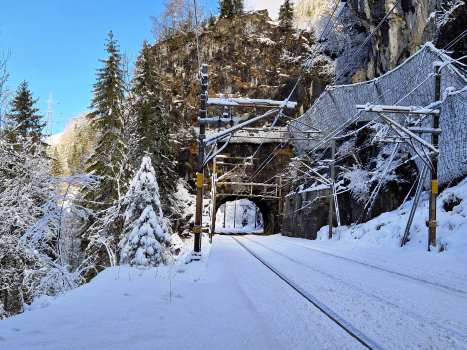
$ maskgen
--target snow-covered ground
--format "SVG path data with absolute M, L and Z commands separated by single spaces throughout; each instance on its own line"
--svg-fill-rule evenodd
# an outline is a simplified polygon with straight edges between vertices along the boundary
M 397 210 L 383 214 L 369 222 L 351 227 L 334 228 L 334 240 L 325 244 L 350 247 L 359 246 L 397 248 L 405 231 L 409 215 L 413 205 L 413 200 L 409 200 Z M 439 224 L 437 231 L 437 247 L 431 250 L 436 251 L 446 251 L 448 255 L 465 256 L 467 250 L 467 177 L 458 185 L 447 189 L 440 194 L 437 201 L 437 220 Z M 411 255 L 414 251 L 425 252 L 428 248 L 428 230 L 427 225 L 429 205 L 427 191 L 421 197 L 412 225 L 409 236 L 409 240 L 402 249 Z M 324 226 L 318 233 L 318 240 L 327 240 L 329 226 Z
M 439 212 L 438 247 L 442 245 L 444 250 L 434 249 L 427 252 L 426 201 L 422 201 L 407 245 L 402 248 L 398 245 L 410 208 L 410 202 L 395 212 L 385 214 L 367 223 L 352 228 L 342 227 L 340 240 L 337 228 L 333 240 L 326 239 L 327 232 L 325 227 L 316 241 L 286 237 L 249 235 L 235 236 L 215 235 L 211 246 L 205 236 L 201 262 L 140 270 L 126 266 L 108 268 L 89 283 L 55 299 L 47 297 L 34 302 L 24 314 L 0 321 L 0 349 L 177 349 L 181 348 L 200 349 L 359 349 L 363 346 L 238 244 L 237 240 L 329 309 L 385 349 L 467 349 L 467 218 L 467 180 L 447 190 L 439 198 Z
M 0 322 L 0 349 L 183 349 L 308 349 L 314 343 L 320 348 L 334 348 L 337 343 L 349 348 L 360 348 L 350 337 L 269 271 L 228 236 L 216 236 L 211 249 L 207 245 L 203 252 L 203 260 L 186 265 L 167 266 L 144 271 L 124 266 L 107 269 L 88 284 L 55 299 L 45 298 L 32 305 L 33 310 Z
M 52 137 L 46 137 L 45 136 L 44 141 L 51 146 L 57 145 L 60 141 L 61 136 L 65 133 L 61 132 L 51 136 Z

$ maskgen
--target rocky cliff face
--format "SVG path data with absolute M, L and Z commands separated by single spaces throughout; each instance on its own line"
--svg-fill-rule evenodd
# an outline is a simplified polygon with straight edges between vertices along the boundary
M 467 5 L 462 5 L 458 7 L 450 14 L 444 17 L 449 18 L 445 25 L 440 26 L 440 14 L 457 3 L 453 1 L 441 0 L 402 0 L 380 29 L 376 33 L 370 44 L 367 61 L 364 68 L 353 77 L 354 82 L 358 82 L 372 79 L 392 70 L 416 52 L 426 41 L 433 41 L 437 47 L 443 48 L 467 28 L 465 21 L 467 14 Z M 368 33 L 372 32 L 385 15 L 394 6 L 395 0 L 349 0 L 348 5 L 354 17 L 358 18 Z M 451 54 L 455 59 L 464 56 L 467 51 L 467 38 L 464 37 L 450 49 Z M 438 12 L 438 16 L 431 16 L 434 12 Z
M 236 97 L 261 98 L 280 100 L 287 97 L 301 72 L 302 63 L 310 51 L 313 39 L 307 31 L 286 31 L 270 20 L 266 10 L 239 13 L 230 18 L 219 19 L 216 24 L 203 28 L 199 38 L 201 63 L 209 64 L 209 96 L 216 97 L 219 93 L 232 94 Z M 159 65 L 159 70 L 168 92 L 166 104 L 170 106 L 172 116 L 186 124 L 192 124 L 198 116 L 200 83 L 197 75 L 198 71 L 196 40 L 194 32 L 189 34 L 170 38 L 153 46 L 154 56 Z M 307 74 L 292 99 L 300 104 L 294 115 L 297 115 L 308 108 L 312 100 L 319 95 L 329 80 L 320 76 L 318 67 L 311 74 Z M 250 109 L 247 113 L 256 116 L 256 111 Z
M 314 38 L 307 31 L 299 30 L 286 31 L 270 20 L 266 10 L 239 13 L 230 18 L 219 19 L 215 24 L 203 28 L 199 38 L 199 43 L 201 62 L 209 64 L 209 82 L 208 91 L 210 97 L 219 97 L 219 94 L 231 94 L 235 97 L 244 97 L 262 99 L 282 100 L 287 98 L 301 73 L 302 64 L 309 53 Z M 166 104 L 176 131 L 180 137 L 177 151 L 179 155 L 179 175 L 188 179 L 194 178 L 197 161 L 197 144 L 195 138 L 196 132 L 191 128 L 197 125 L 200 104 L 199 100 L 200 86 L 198 75 L 198 65 L 196 39 L 194 32 L 170 38 L 153 46 L 154 57 L 159 66 L 159 72 L 162 78 L 166 92 Z M 320 74 L 320 67 L 315 67 L 312 71 L 307 73 L 291 99 L 299 103 L 295 110 L 287 111 L 288 117 L 297 117 L 309 108 L 314 99 L 323 91 L 330 79 Z M 263 114 L 264 110 L 252 108 L 237 109 L 234 113 L 241 121 Z M 217 108 L 212 108 L 207 112 L 210 117 L 217 115 Z
M 422 44 L 435 39 L 436 29 L 433 21 L 427 21 L 431 13 L 439 7 L 441 0 L 402 0 L 386 21 L 377 32 L 370 44 L 370 50 L 365 68 L 354 77 L 354 82 L 373 79 L 395 68 L 418 50 Z M 349 0 L 348 5 L 355 17 L 359 19 L 368 32 L 372 32 L 379 23 L 394 5 L 395 0 Z

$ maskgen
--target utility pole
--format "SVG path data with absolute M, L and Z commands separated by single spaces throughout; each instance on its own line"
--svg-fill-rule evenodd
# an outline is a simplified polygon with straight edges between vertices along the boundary
M 335 140 L 333 137 L 332 142 L 332 152 L 331 157 L 332 159 L 330 167 L 330 176 L 331 186 L 330 184 L 331 192 L 330 200 L 329 219 L 329 239 L 333 238 L 332 237 L 333 231 L 332 232 L 333 226 L 333 222 L 334 192 L 334 188 L 335 166 Z
M 207 113 L 206 109 L 208 78 L 208 65 L 203 63 L 201 72 L 200 74 L 202 90 L 200 96 L 201 100 L 201 104 L 199 122 L 199 160 L 197 178 L 197 192 L 196 209 L 194 229 L 194 254 L 191 255 L 200 255 L 201 249 L 202 225 L 203 197 L 204 169 L 205 141 L 204 143 L 205 135 L 205 121 Z
M 436 205 L 438 193 L 438 157 L 439 153 L 434 154 L 432 159 L 433 169 L 431 173 L 431 190 L 429 206 L 429 215 L 428 228 L 429 232 L 428 245 L 428 251 L 430 251 L 430 246 L 436 247 L 436 229 L 438 226 L 437 219 Z M 434 97 L 435 103 L 441 99 L 441 80 L 440 67 L 435 65 L 435 86 Z M 433 129 L 435 130 L 439 128 L 440 117 L 440 113 L 433 115 Z M 432 145 L 438 149 L 439 145 L 439 134 L 432 132 Z

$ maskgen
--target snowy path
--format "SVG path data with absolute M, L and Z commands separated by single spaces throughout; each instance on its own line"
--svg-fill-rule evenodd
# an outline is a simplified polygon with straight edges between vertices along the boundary
M 143 272 L 124 266 L 106 269 L 90 283 L 54 300 L 43 301 L 45 306 L 0 322 L 0 349 L 185 349 L 362 349 L 361 345 L 275 275 L 231 238 L 227 236 L 216 236 L 207 260 L 174 267 L 172 272 L 178 271 L 171 283 L 175 289 L 170 302 L 169 295 L 168 267 Z
M 316 297 L 384 347 L 389 349 L 412 348 L 461 349 L 467 349 L 467 292 L 459 288 L 464 286 L 465 278 L 453 285 L 447 284 L 454 281 L 452 276 L 436 276 L 438 280 L 432 281 L 429 273 L 413 266 L 402 272 L 402 267 L 395 262 L 391 265 L 383 260 L 389 257 L 388 252 L 384 255 L 362 258 L 361 253 L 359 257 L 342 256 L 342 252 L 329 252 L 329 249 L 312 248 L 310 242 L 277 236 L 269 237 L 246 236 L 237 238 L 258 256 L 283 272 L 296 283 Z

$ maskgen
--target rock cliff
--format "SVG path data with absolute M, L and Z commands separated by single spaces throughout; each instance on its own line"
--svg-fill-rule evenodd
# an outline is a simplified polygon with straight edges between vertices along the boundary
M 285 30 L 271 21 L 266 10 L 239 13 L 230 18 L 221 18 L 214 24 L 204 27 L 199 36 L 200 62 L 209 64 L 209 82 L 208 91 L 210 97 L 217 97 L 221 94 L 231 94 L 235 97 L 244 97 L 262 99 L 283 100 L 289 95 L 302 71 L 302 64 L 310 52 L 313 39 L 310 33 L 304 30 Z M 198 59 L 195 33 L 188 33 L 185 35 L 175 36 L 153 45 L 153 54 L 158 66 L 166 93 L 166 105 L 178 136 L 179 174 L 188 180 L 194 178 L 197 162 L 197 144 L 195 138 L 199 106 L 200 82 L 198 76 Z M 330 80 L 326 75 L 322 75 L 319 66 L 306 74 L 292 97 L 298 104 L 295 110 L 287 111 L 288 117 L 297 117 L 309 108 L 314 99 L 318 97 Z M 235 110 L 235 115 L 243 120 L 263 114 L 264 110 L 252 108 Z M 207 112 L 210 117 L 217 115 L 217 109 L 212 108 Z M 264 122 L 270 123 L 271 119 Z
M 431 16 L 437 11 L 441 13 L 451 5 L 445 0 L 403 0 L 390 15 L 388 19 L 376 33 L 370 44 L 367 61 L 363 70 L 354 77 L 354 82 L 369 80 L 379 76 L 395 68 L 418 50 L 426 41 L 433 41 L 438 47 L 442 48 L 466 29 L 465 18 L 467 14 L 467 5 L 462 5 L 451 14 L 446 17 L 450 19 L 446 25 L 442 26 L 434 19 L 438 16 Z M 396 1 L 392 0 L 349 0 L 348 5 L 354 17 L 358 18 L 368 33 L 372 32 L 385 15 L 394 5 Z M 467 41 L 464 37 L 454 48 L 453 57 L 461 57 L 461 53 L 467 51 Z

